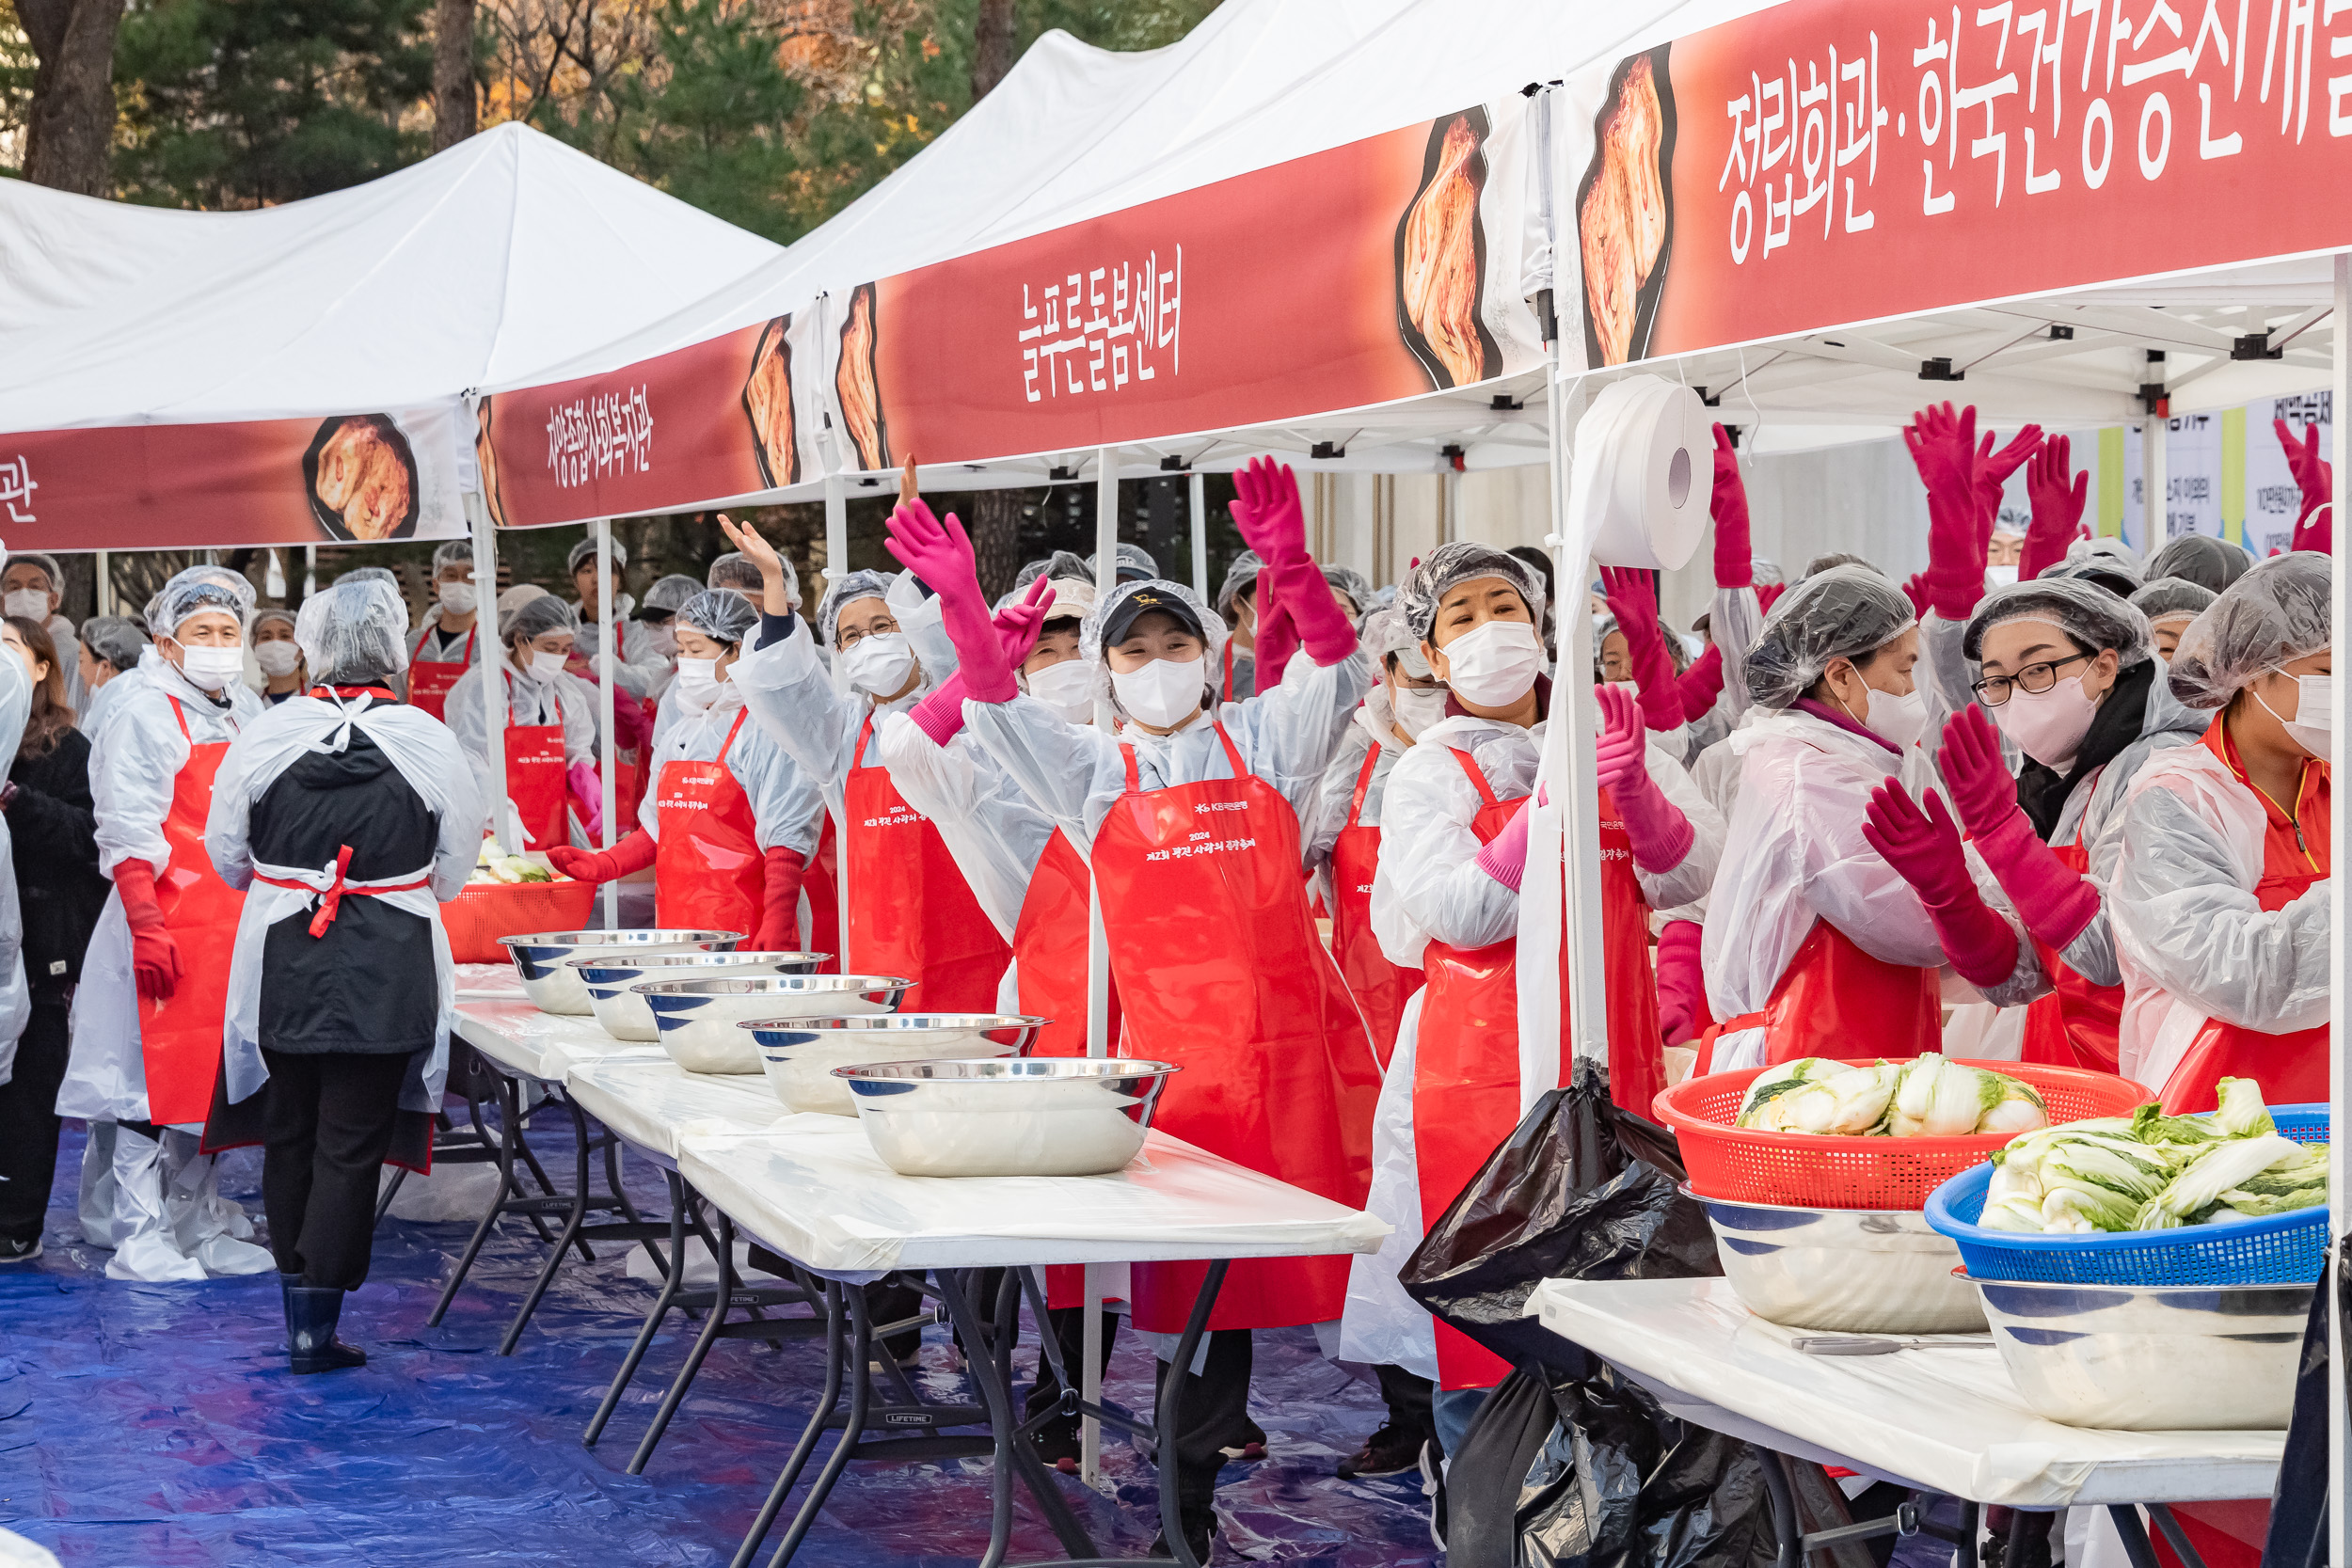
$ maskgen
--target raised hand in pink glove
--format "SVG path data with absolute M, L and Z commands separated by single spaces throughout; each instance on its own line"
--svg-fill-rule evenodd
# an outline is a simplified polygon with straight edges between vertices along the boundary
M 1637 705 L 1621 688 L 1604 685 L 1596 689 L 1604 727 L 1597 744 L 1597 777 L 1624 821 L 1637 867 L 1655 874 L 1674 869 L 1687 856 L 1696 834 L 1685 815 L 1666 799 L 1646 768 L 1646 736 Z
M 1008 666 L 1017 671 L 1036 645 L 1057 592 L 1043 577 L 1034 579 L 1025 597 L 996 611 L 992 620 L 1000 640 Z M 964 671 L 960 668 L 910 711 L 910 720 L 937 745 L 945 746 L 963 726 L 963 702 L 969 691 Z
M 1973 405 L 1955 414 L 1949 403 L 1920 411 L 1902 435 L 1926 488 L 1930 515 L 1930 567 L 1923 579 L 1927 607 L 1948 620 L 1965 620 L 1981 596 L 1990 528 L 1979 523 L 1977 495 L 1978 451 Z
M 1748 504 L 1734 446 L 1724 424 L 1713 425 L 1714 453 L 1710 511 L 1714 525 L 1713 564 L 1716 586 L 1724 590 L 1753 586 L 1752 534 Z
M 963 528 L 952 513 L 942 522 L 919 498 L 898 504 L 888 517 L 886 549 L 933 591 L 941 604 L 943 626 L 957 651 L 965 697 L 987 703 L 1009 703 L 1020 694 L 977 577 L 974 554 Z
M 2036 455 L 2043 442 L 2040 426 L 2027 424 L 2005 447 L 1995 448 L 1996 437 L 1989 431 L 1982 436 L 1977 457 L 1975 486 L 1979 531 L 1987 546 L 1997 519 L 2005 483 L 2014 470 Z
M 1665 650 L 1653 590 L 1647 573 L 1639 570 L 1606 566 L 1600 568 L 1605 596 L 1624 636 L 1645 721 L 1652 730 L 1671 731 L 1682 724 L 1682 703 L 1671 657 Z
M 1862 831 L 1867 841 L 1915 889 L 1931 918 L 1941 944 L 1958 973 L 1979 988 L 2006 980 L 2014 971 L 2019 954 L 2016 933 L 1981 897 L 1970 874 L 1959 831 L 1939 796 L 1930 792 L 1924 814 L 1897 779 L 1890 778 L 1873 791 Z
M 1926 574 L 1915 574 L 1902 584 L 1903 591 L 1912 604 L 1915 615 L 1923 620 L 1932 607 L 1929 595 Z
M 2098 890 L 2086 877 L 2065 864 L 2040 838 L 2017 801 L 2015 783 L 2001 758 L 1998 731 L 1973 704 L 1947 721 L 1937 762 L 1970 837 L 2033 937 L 2055 951 L 2063 950 L 2094 920 L 2102 905 Z
M 1788 591 L 1788 583 L 1769 583 L 1756 585 L 1756 590 L 1761 610 L 1768 616 L 1776 601 Z
M 568 788 L 578 813 L 591 839 L 601 838 L 604 830 L 601 782 L 594 764 L 583 761 L 569 764 L 566 770 Z
M 1307 560 L 1304 515 L 1295 478 L 1287 465 L 1278 465 L 1271 456 L 1253 459 L 1233 475 L 1237 495 L 1231 513 L 1247 545 L 1269 566 Z
M 1287 665 L 1299 647 L 1299 633 L 1276 582 L 1269 580 L 1262 568 L 1257 601 L 1257 617 L 1253 647 L 1255 694 L 1263 695 L 1279 687 Z
M 1677 685 L 1681 700 L 1684 722 L 1694 722 L 1714 707 L 1725 685 L 1721 647 L 1711 644 L 1677 678 Z
M 1358 628 L 1340 605 L 1320 567 L 1304 555 L 1279 562 L 1269 562 L 1260 573 L 1262 606 L 1268 593 L 1295 628 L 1297 641 L 1318 667 L 1328 667 L 1352 655 L 1358 644 Z M 1265 668 L 1261 662 L 1258 689 L 1267 690 Z M 1262 621 L 1261 645 L 1265 635 Z
M 2020 557 L 2019 581 L 2032 581 L 2042 571 L 2063 561 L 2075 539 L 2089 537 L 2081 519 L 2087 504 L 2088 469 L 2070 477 L 2071 441 L 2065 435 L 2047 438 L 2026 470 L 2032 517 Z
M 2275 420 L 2273 424 L 2300 493 L 2300 506 L 2290 548 L 2330 553 L 2332 528 L 2332 466 L 2320 456 L 2319 434 L 2316 422 L 2306 425 L 2304 440 L 2297 442 L 2284 420 Z

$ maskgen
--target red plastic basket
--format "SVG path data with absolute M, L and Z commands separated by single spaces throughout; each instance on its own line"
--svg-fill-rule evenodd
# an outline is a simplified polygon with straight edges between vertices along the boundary
M 440 908 L 454 963 L 506 963 L 510 956 L 499 940 L 511 935 L 580 929 L 592 910 L 597 885 L 587 881 L 565 879 L 545 882 L 468 884 L 457 896 Z
M 1859 1137 L 1754 1131 L 1733 1125 L 1748 1085 L 1767 1069 L 1756 1068 L 1711 1074 L 1667 1088 L 1653 1102 L 1658 1118 L 1675 1130 L 1692 1191 L 1703 1196 L 1776 1206 L 1842 1210 L 1922 1210 L 1931 1194 L 1953 1176 L 1986 1160 L 2010 1140 L 2006 1133 L 1945 1137 Z M 2073 1068 L 1971 1059 L 1965 1065 L 2018 1078 L 2040 1093 L 2053 1124 L 2123 1114 L 2156 1097 L 2141 1085 L 2120 1076 Z M 1876 1057 L 1850 1061 L 1851 1066 L 1872 1066 Z

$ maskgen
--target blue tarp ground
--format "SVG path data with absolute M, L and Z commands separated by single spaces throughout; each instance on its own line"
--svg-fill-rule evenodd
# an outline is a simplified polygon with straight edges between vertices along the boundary
M 676 1315 L 596 1451 L 578 1441 L 651 1300 L 612 1246 L 564 1271 L 512 1358 L 494 1354 L 499 1337 L 544 1253 L 521 1222 L 491 1244 L 440 1327 L 423 1323 L 469 1226 L 384 1223 L 370 1283 L 346 1307 L 343 1333 L 372 1356 L 364 1370 L 299 1379 L 286 1372 L 275 1275 L 182 1286 L 115 1283 L 72 1227 L 80 1137 L 69 1128 L 43 1260 L 0 1273 L 0 1525 L 51 1548 L 69 1568 L 349 1565 L 721 1564 L 727 1562 L 820 1388 L 821 1367 L 813 1344 L 720 1343 L 644 1478 L 622 1471 L 688 1340 Z M 1416 1476 L 1343 1483 L 1332 1468 L 1381 1418 L 1376 1393 L 1316 1354 L 1311 1331 L 1261 1334 L 1252 1412 L 1270 1434 L 1268 1460 L 1225 1470 L 1219 1561 L 1249 1559 L 1344 1568 L 1434 1563 Z M 985 1465 L 975 1461 L 914 1465 L 852 1465 L 799 1559 L 827 1568 L 886 1568 L 972 1560 L 986 1542 Z M 1141 1554 L 1156 1529 L 1153 1468 L 1122 1446 L 1105 1446 L 1119 1504 L 1062 1481 L 1103 1548 Z M 1129 1408 L 1149 1408 L 1150 1354 L 1122 1335 L 1107 1392 Z M 223 1187 L 258 1215 L 258 1150 L 223 1157 Z M 926 1393 L 955 1396 L 945 1329 L 931 1329 L 924 1351 Z M 1053 1536 L 1022 1507 L 1014 1560 L 1058 1557 Z M 629 1185 L 649 1212 L 666 1212 L 659 1175 L 635 1164 Z

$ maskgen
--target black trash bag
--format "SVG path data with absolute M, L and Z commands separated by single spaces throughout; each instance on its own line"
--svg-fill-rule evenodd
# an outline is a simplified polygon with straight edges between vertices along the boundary
M 1604 1076 L 1592 1063 L 1578 1062 L 1570 1086 L 1546 1093 L 1438 1219 L 1399 1273 L 1402 1286 L 1423 1308 L 1516 1366 L 1540 1363 L 1568 1376 L 1586 1376 L 1588 1363 L 1523 1310 L 1534 1287 L 1546 1278 L 1611 1280 L 1712 1276 L 1723 1272 L 1703 1207 L 1676 1191 L 1685 1177 L 1673 1132 L 1613 1105 Z
M 2347 1321 L 2352 1321 L 2352 1259 L 2340 1252 L 2313 1295 L 2298 1366 L 2297 1386 L 2262 1559 L 2263 1568 L 2320 1568 L 2328 1561 L 2329 1513 L 2328 1399 L 2344 1397 L 2344 1382 L 2330 1373 L 2328 1278 L 2331 1275 Z
M 1770 1568 L 1779 1556 L 1762 1461 L 1749 1444 L 1668 1417 L 1648 1393 L 1596 1361 L 1588 1376 L 1555 1376 L 1527 1367 L 1509 1373 L 1483 1407 L 1449 1468 L 1448 1568 Z M 1808 1497 L 1836 1498 L 1835 1488 L 1818 1467 L 1789 1462 Z

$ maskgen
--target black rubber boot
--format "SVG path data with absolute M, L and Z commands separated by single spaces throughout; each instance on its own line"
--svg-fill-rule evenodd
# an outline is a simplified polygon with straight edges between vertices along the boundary
M 294 1374 L 321 1373 L 366 1365 L 366 1354 L 335 1337 L 345 1291 L 338 1289 L 308 1288 L 290 1284 L 286 1289 L 290 1364 Z
M 281 1287 L 281 1311 L 288 1324 L 288 1336 L 286 1343 L 291 1346 L 293 1314 L 292 1292 L 298 1288 L 301 1277 L 300 1272 L 291 1273 L 280 1270 L 278 1274 Z

